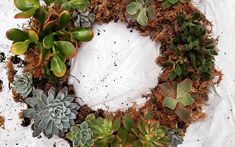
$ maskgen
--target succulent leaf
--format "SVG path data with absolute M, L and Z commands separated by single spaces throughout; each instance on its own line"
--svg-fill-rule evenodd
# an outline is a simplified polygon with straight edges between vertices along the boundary
M 29 98 L 26 98 L 26 103 L 33 107 L 23 111 L 25 115 L 26 116 L 34 119 L 34 123 L 33 128 L 34 129 L 33 136 L 38 136 L 42 131 L 49 138 L 50 138 L 54 135 L 58 135 L 60 133 L 58 132 L 63 132 L 67 131 L 70 127 L 71 125 L 75 125 L 73 119 L 75 119 L 78 112 L 79 106 L 75 103 L 70 102 L 73 101 L 74 97 L 69 95 L 68 94 L 68 89 L 65 87 L 56 95 L 55 89 L 53 88 L 50 89 L 47 96 L 42 90 L 38 89 L 37 89 L 33 91 L 33 96 Z M 71 107 L 73 105 L 76 107 Z
M 59 19 L 59 23 L 61 27 L 64 27 L 69 23 L 70 19 L 70 15 L 69 11 L 65 10 L 60 14 Z
M 135 2 L 130 3 L 127 7 L 127 13 L 131 15 L 134 15 L 135 14 L 143 8 L 141 7 L 143 7 L 141 3 Z
M 191 113 L 189 109 L 184 107 L 181 103 L 179 103 L 176 108 L 175 111 L 175 112 L 179 118 L 185 122 L 187 122 L 189 120 Z
M 7 38 L 10 40 L 15 41 L 13 42 L 26 41 L 24 40 L 28 39 L 28 34 L 25 32 L 19 29 L 15 28 L 8 30 L 6 33 Z
M 87 28 L 91 27 L 91 26 L 94 22 L 95 21 L 95 17 L 93 13 L 88 12 L 81 14 L 75 11 L 74 11 L 72 16 L 75 28 L 76 27 Z
M 39 40 L 39 37 L 36 31 L 31 29 L 29 30 L 28 31 L 28 36 L 30 41 L 36 43 L 37 44 Z
M 12 45 L 11 52 L 16 55 L 20 55 L 24 54 L 27 50 L 30 43 L 30 41 L 28 40 L 23 41 L 25 42 L 16 42 Z
M 51 63 L 51 69 L 56 76 L 59 77 L 63 77 L 65 74 L 67 69 L 65 64 L 60 57 L 61 56 L 56 55 L 52 58 Z
M 177 87 L 177 99 L 182 97 L 190 91 L 192 87 L 192 81 L 188 79 L 185 79 L 185 80 L 178 84 Z
M 86 11 L 87 8 L 90 3 L 89 0 L 69 0 L 71 1 L 64 2 L 62 5 L 62 9 L 65 10 L 75 9 L 82 13 Z
M 24 18 L 28 18 L 32 17 L 35 13 L 37 9 L 38 8 L 32 8 L 32 9 L 22 12 L 19 13 L 14 16 L 15 18 L 19 18 L 23 19 Z
M 148 11 L 144 8 L 143 8 L 138 15 L 137 20 L 138 23 L 143 26 L 146 26 L 148 21 L 147 12 Z
M 17 8 L 22 11 L 27 11 L 35 7 L 39 7 L 39 1 L 37 0 L 14 0 L 14 3 Z
M 54 35 L 52 34 L 48 34 L 50 35 L 45 36 L 43 40 L 43 47 L 47 49 L 51 49 L 53 47 L 54 43 Z
M 76 39 L 78 41 L 87 42 L 91 40 L 92 40 L 92 39 L 94 35 L 92 31 L 88 29 L 80 29 L 73 32 L 73 34 L 74 39 Z
M 76 50 L 74 46 L 71 42 L 65 41 L 55 41 L 54 44 L 59 48 L 60 54 L 61 52 L 63 56 L 67 58 L 73 58 L 76 54 Z
M 169 97 L 165 97 L 162 104 L 164 108 L 165 107 L 170 108 L 172 110 L 174 110 L 176 108 L 178 101 L 179 100 Z

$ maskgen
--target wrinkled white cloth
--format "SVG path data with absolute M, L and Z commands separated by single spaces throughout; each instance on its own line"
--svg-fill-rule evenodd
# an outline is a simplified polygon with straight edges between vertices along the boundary
M 89 49 L 81 48 L 78 56 L 72 63 L 78 62 L 78 69 L 81 73 L 76 74 L 77 80 L 71 77 L 71 81 L 78 82 L 80 79 L 80 84 L 77 83 L 83 91 L 77 92 L 78 96 L 84 97 L 85 103 L 89 104 L 95 109 L 99 107 L 104 108 L 108 108 L 99 103 L 103 99 L 109 100 L 115 97 L 115 103 L 108 102 L 109 109 L 107 110 L 112 110 L 116 107 L 121 108 L 125 108 L 124 104 L 132 105 L 136 99 L 132 97 L 139 98 L 142 92 L 148 92 L 154 85 L 157 81 L 157 77 L 159 73 L 159 67 L 153 66 L 156 54 L 158 54 L 159 44 L 154 45 L 146 39 L 145 48 L 140 56 L 140 49 L 136 48 L 143 45 L 143 39 L 135 36 L 135 32 L 131 33 L 127 32 L 126 36 L 122 36 L 125 24 L 116 25 L 108 24 L 100 27 L 105 29 L 108 36 L 101 29 L 99 37 L 95 29 L 97 40 L 106 42 L 107 47 L 100 43 L 94 44 L 91 42 L 84 45 Z M 180 147 L 235 147 L 235 108 L 235 69 L 234 65 L 235 61 L 235 46 L 234 42 L 235 34 L 235 1 L 231 0 L 193 0 L 195 6 L 199 8 L 213 24 L 213 37 L 219 37 L 219 45 L 218 43 L 219 54 L 216 58 L 216 68 L 223 70 L 224 75 L 222 83 L 218 87 L 214 86 L 210 88 L 209 100 L 208 105 L 204 108 L 209 117 L 205 121 L 197 122 L 189 126 L 183 143 Z M 24 104 L 16 103 L 12 100 L 12 96 L 8 86 L 5 64 L 0 62 L 0 78 L 4 83 L 4 88 L 2 93 L 0 93 L 0 115 L 5 117 L 5 129 L 0 129 L 0 143 L 1 147 L 52 147 L 54 143 L 59 147 L 69 147 L 68 143 L 62 139 L 55 137 L 49 140 L 42 135 L 40 139 L 31 137 L 32 132 L 30 127 L 24 128 L 20 125 L 20 121 L 18 117 L 18 112 L 27 106 Z M 16 27 L 26 21 L 13 19 L 14 15 L 17 11 L 13 5 L 13 1 L 9 0 L 2 0 L 0 4 L 0 51 L 4 51 L 8 57 L 11 43 L 5 37 L 5 32 L 12 27 Z M 124 46 L 131 46 L 126 40 L 127 36 L 137 38 L 133 52 L 124 52 L 130 49 Z M 123 46 L 122 48 L 113 48 L 114 42 L 109 41 L 116 37 L 119 40 L 123 39 L 122 44 L 114 43 L 118 46 Z M 88 60 L 87 57 L 99 57 L 104 59 L 97 59 Z M 144 103 L 143 99 L 138 99 L 137 103 Z M 116 75 L 124 77 L 116 80 Z M 131 99 L 122 100 L 127 96 Z M 108 34 L 108 32 L 117 32 L 114 34 Z M 86 86 L 94 90 L 85 89 Z M 142 64 L 135 62 L 141 60 Z M 96 69 L 97 73 L 91 73 Z M 109 37 L 111 35 L 115 35 L 115 37 Z M 108 38 L 105 40 L 101 37 Z M 131 45 L 134 42 L 130 41 Z M 106 76 L 108 78 L 103 80 Z

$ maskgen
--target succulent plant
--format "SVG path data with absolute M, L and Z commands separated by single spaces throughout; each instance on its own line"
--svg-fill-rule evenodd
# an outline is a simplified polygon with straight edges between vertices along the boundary
M 126 0 L 127 5 L 126 9 L 127 13 L 130 17 L 131 19 L 135 20 L 142 26 L 146 26 L 148 22 L 149 19 L 155 19 L 155 13 L 156 13 L 154 8 L 151 4 L 153 3 L 153 0 Z
M 194 100 L 189 93 L 192 88 L 192 81 L 188 79 L 185 79 L 185 80 L 178 84 L 174 82 L 171 84 L 167 84 L 165 83 L 161 85 L 161 90 L 164 97 L 163 104 L 162 102 L 163 107 L 166 107 L 174 111 L 178 115 L 180 119 L 186 122 L 189 119 L 190 115 L 190 110 L 187 108 L 185 107 L 191 105 L 194 101 Z
M 25 117 L 31 118 L 34 120 L 33 129 L 33 135 L 34 137 L 38 136 L 42 131 L 48 138 L 50 138 L 54 135 L 59 135 L 60 132 L 67 132 L 70 127 L 70 126 L 75 124 L 74 119 L 75 119 L 77 114 L 78 114 L 78 110 L 80 107 L 75 103 L 73 103 L 74 97 L 69 95 L 68 94 L 68 90 L 65 86 L 56 96 L 56 92 L 54 88 L 52 88 L 48 91 L 48 95 L 46 95 L 43 91 L 39 89 L 35 89 L 33 92 L 33 96 L 28 98 L 26 98 L 26 102 L 29 106 L 33 107 L 23 111 Z
M 73 145 L 73 147 L 89 147 L 93 145 L 94 144 L 93 137 L 93 133 L 90 127 L 89 128 L 89 124 L 85 121 L 79 125 L 72 126 L 70 129 L 70 132 L 66 134 L 66 138 L 67 138 L 72 141 Z
M 33 89 L 33 85 L 32 74 L 30 73 L 25 73 L 21 75 L 15 75 L 13 83 L 13 88 L 15 92 L 20 94 L 23 98 L 27 97 L 32 91 Z
M 72 16 L 75 28 L 76 27 L 88 28 L 91 27 L 91 26 L 94 22 L 95 21 L 95 17 L 93 13 L 88 12 L 81 14 L 76 11 L 74 11 Z
M 89 6 L 90 2 L 89 0 L 64 0 L 63 4 L 62 5 L 62 9 L 65 10 L 75 9 L 82 13 L 85 12 L 87 7 Z
M 180 135 L 179 136 L 175 130 L 169 130 L 168 133 L 170 137 L 171 141 L 171 145 L 169 146 L 173 147 L 177 147 L 178 145 L 183 143 L 183 139 Z
M 171 140 L 168 134 L 168 129 L 160 125 L 158 121 L 154 120 L 150 114 L 146 114 L 148 115 L 145 115 L 144 119 L 139 122 L 136 123 L 132 118 L 128 116 L 124 116 L 123 119 L 123 127 L 118 133 L 119 137 L 122 138 L 121 141 L 122 146 L 126 146 L 145 147 L 163 147 L 171 144 Z
M 30 48 L 36 48 L 39 53 L 39 58 L 38 65 L 48 64 L 49 61 L 51 71 L 58 77 L 62 77 L 66 74 L 67 68 L 65 62 L 70 59 L 74 57 L 77 53 L 77 49 L 79 42 L 85 42 L 89 41 L 93 38 L 93 34 L 91 30 L 83 28 L 78 28 L 72 29 L 69 24 L 73 23 L 69 9 L 77 9 L 73 11 L 85 12 L 86 9 L 89 3 L 89 0 L 43 0 L 48 6 L 44 7 L 40 6 L 39 0 L 15 0 L 15 4 L 17 8 L 23 12 L 16 15 L 16 18 L 25 18 L 34 17 L 32 23 L 36 23 L 32 29 L 22 31 L 21 29 L 14 28 L 7 31 L 6 35 L 8 39 L 13 41 L 12 49 L 11 50 L 13 54 L 20 55 L 24 54 Z M 50 6 L 52 4 L 62 8 L 58 10 Z
M 114 146 L 118 146 L 118 140 L 117 135 L 114 134 L 119 130 L 121 123 L 121 122 L 120 118 L 116 118 L 115 120 L 112 120 L 109 118 L 108 117 L 103 119 L 103 118 L 100 117 L 96 118 L 95 117 L 93 113 L 86 118 L 86 123 L 87 121 L 89 125 L 93 132 L 94 146 L 100 147 L 100 146 L 104 147 L 108 147 L 109 145 Z
M 186 3 L 190 1 L 191 0 L 158 0 L 156 1 L 161 1 L 162 3 L 163 10 L 164 9 L 170 8 L 170 7 L 179 5 L 181 3 Z
M 163 66 L 170 66 L 172 67 L 172 71 L 168 78 L 171 80 L 173 80 L 178 77 L 181 78 L 190 78 L 193 80 L 201 79 L 206 80 L 210 80 L 211 78 L 211 73 L 213 68 L 214 62 L 214 56 L 218 54 L 215 48 L 215 43 L 214 39 L 207 38 L 206 35 L 205 27 L 200 24 L 199 20 L 201 16 L 200 13 L 197 12 L 193 14 L 191 19 L 187 20 L 181 15 L 177 15 L 177 21 L 180 26 L 180 30 L 179 34 L 174 37 L 173 40 L 173 44 L 172 49 L 175 53 L 177 57 L 177 61 L 175 61 L 169 60 L 163 63 Z M 193 68 L 193 70 L 189 71 L 188 71 L 186 67 L 190 67 L 189 66 Z

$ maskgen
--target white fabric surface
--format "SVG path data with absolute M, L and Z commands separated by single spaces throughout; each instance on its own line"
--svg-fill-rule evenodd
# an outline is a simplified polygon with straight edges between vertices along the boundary
M 214 25 L 213 32 L 213 36 L 220 37 L 218 47 L 220 50 L 219 55 L 216 59 L 216 68 L 223 70 L 224 75 L 223 80 L 219 87 L 215 86 L 211 87 L 211 92 L 210 92 L 208 105 L 204 108 L 209 117 L 204 121 L 193 123 L 188 129 L 183 143 L 180 147 L 235 147 L 235 118 L 234 120 L 235 112 L 235 69 L 234 65 L 235 61 L 235 46 L 234 42 L 235 34 L 235 0 L 194 0 L 194 5 L 200 9 Z M 69 145 L 64 141 L 56 137 L 48 141 L 44 136 L 40 139 L 36 138 L 32 138 L 30 127 L 24 128 L 20 126 L 20 121 L 18 118 L 18 112 L 26 107 L 25 104 L 16 103 L 12 100 L 10 91 L 8 87 L 8 82 L 6 76 L 5 64 L 0 64 L 0 77 L 4 84 L 4 88 L 2 93 L 0 93 L 0 115 L 4 116 L 6 120 L 5 125 L 5 129 L 0 129 L 0 147 L 52 147 L 55 142 L 58 147 L 66 147 Z M 9 57 L 9 51 L 11 43 L 5 37 L 5 32 L 10 28 L 17 27 L 17 24 L 21 24 L 26 21 L 14 20 L 13 17 L 17 11 L 13 5 L 13 1 L 9 0 L 2 0 L 0 4 L 0 50 L 5 52 Z M 145 70 L 147 68 L 141 66 L 142 70 L 134 67 L 138 56 L 132 55 L 133 53 L 123 54 L 123 56 L 128 56 L 133 57 L 121 65 L 126 66 L 126 70 L 121 70 L 120 75 L 132 77 L 137 81 L 144 78 L 133 73 L 128 73 L 131 71 L 135 71 L 139 74 L 139 71 L 145 71 L 151 73 L 151 69 L 158 71 L 158 67 Z M 108 86 L 118 87 L 117 85 L 121 87 L 120 93 L 115 93 L 114 97 L 122 96 L 124 89 L 130 88 L 134 81 L 128 79 L 123 80 L 118 80 L 118 84 L 113 83 L 111 77 L 107 82 Z M 85 91 L 91 99 L 91 104 L 93 105 L 99 100 L 94 100 L 94 93 L 99 93 L 101 98 L 105 92 L 106 94 L 111 88 L 107 90 L 105 85 L 100 84 L 98 90 L 90 91 Z M 148 88 L 155 86 L 150 84 L 148 85 L 143 84 L 143 87 L 135 87 L 136 93 L 124 94 L 128 97 L 138 96 L 142 92 L 148 91 Z M 85 72 L 87 70 L 84 66 L 92 68 L 101 64 L 96 62 L 87 64 L 85 56 L 80 58 L 86 63 L 82 63 L 83 67 L 77 67 L 79 71 Z M 110 68 L 110 72 L 116 69 L 112 62 L 110 64 L 100 69 L 98 73 L 90 73 L 89 76 L 102 75 L 101 71 L 106 68 Z M 106 52 L 110 54 L 101 54 L 108 62 L 112 61 L 108 56 L 112 53 Z M 150 48 L 149 53 L 156 53 L 159 51 Z M 84 76 L 78 74 L 78 77 L 81 83 L 84 82 L 81 76 Z M 116 28 L 111 27 L 105 31 L 115 31 Z M 84 51 L 79 53 L 86 55 L 90 50 Z M 94 56 L 103 53 L 100 49 Z M 154 57 L 151 55 L 143 55 L 143 58 L 148 57 Z M 114 42 L 108 42 L 104 39 L 111 47 Z M 150 80 L 157 78 L 149 76 Z M 97 84 L 98 81 L 93 83 L 89 81 L 93 84 Z M 119 33 L 115 35 L 118 38 Z M 117 52 L 121 53 L 122 49 Z M 85 74 L 85 79 L 88 79 Z M 105 37 L 101 35 L 98 37 Z M 107 50 L 109 48 L 103 47 Z M 148 59 L 146 63 L 150 62 Z M 131 64 L 133 66 L 129 69 Z M 110 109 L 114 107 L 111 105 Z

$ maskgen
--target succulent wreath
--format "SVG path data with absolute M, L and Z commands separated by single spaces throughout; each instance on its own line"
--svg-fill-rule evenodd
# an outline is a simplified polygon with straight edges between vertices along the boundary
M 126 146 L 141 147 L 157 147 L 170 146 L 174 147 L 182 143 L 184 134 L 188 125 L 195 121 L 205 118 L 202 108 L 208 98 L 208 88 L 215 76 L 219 76 L 218 83 L 221 78 L 221 73 L 214 68 L 214 59 L 217 54 L 216 44 L 216 40 L 210 37 L 210 22 L 192 5 L 190 0 L 69 0 L 14 0 L 15 5 L 21 12 L 15 15 L 16 19 L 30 18 L 29 25 L 22 30 L 15 28 L 8 30 L 6 34 L 7 38 L 13 41 L 11 52 L 17 56 L 12 56 L 8 63 L 8 78 L 13 87 L 14 100 L 25 102 L 29 108 L 23 111 L 23 121 L 22 125 L 27 126 L 33 119 L 33 136 L 35 137 L 43 132 L 49 139 L 55 135 L 68 139 L 72 147 L 88 147 L 92 146 L 97 147 L 122 147 Z M 125 111 L 118 111 L 114 113 L 99 110 L 95 111 L 88 107 L 79 105 L 75 100 L 73 85 L 69 85 L 68 82 L 70 64 L 69 61 L 77 55 L 79 46 L 83 42 L 89 42 L 93 37 L 92 27 L 93 23 L 107 23 L 114 20 L 127 23 L 129 27 L 136 29 L 144 36 L 150 36 L 152 40 L 161 43 L 160 53 L 162 54 L 157 58 L 156 63 L 163 67 L 158 83 L 149 96 L 149 99 L 144 106 L 137 110 L 133 107 Z M 20 55 L 24 55 L 24 69 L 22 74 L 16 73 L 12 65 L 12 59 Z

